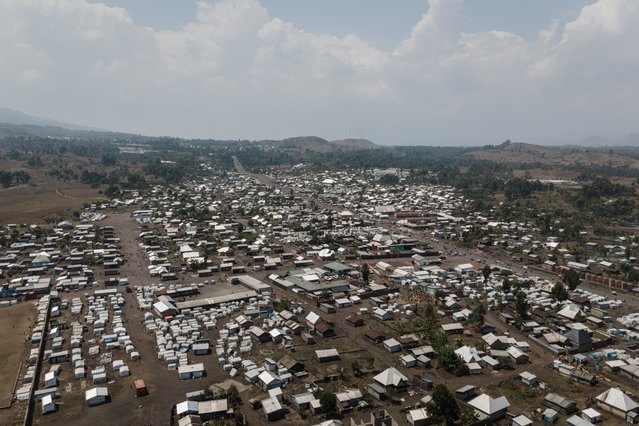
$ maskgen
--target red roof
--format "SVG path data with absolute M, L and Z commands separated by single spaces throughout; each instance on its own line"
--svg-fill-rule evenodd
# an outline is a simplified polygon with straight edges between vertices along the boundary
M 146 388 L 146 386 L 143 380 L 141 379 L 139 379 L 134 381 L 134 385 L 136 389 L 141 389 Z

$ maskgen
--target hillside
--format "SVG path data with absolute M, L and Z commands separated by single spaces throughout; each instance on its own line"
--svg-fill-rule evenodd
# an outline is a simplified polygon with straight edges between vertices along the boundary
M 639 168 L 639 160 L 623 155 L 614 154 L 607 151 L 573 146 L 569 147 L 548 147 L 518 142 L 493 147 L 475 150 L 467 153 L 478 159 L 507 163 L 537 163 L 558 166 L 563 166 L 573 164 L 596 165 L 608 165 L 618 167 L 624 167 Z
M 100 130 L 97 129 L 79 125 L 61 122 L 28 114 L 18 111 L 6 108 L 0 107 L 0 123 L 5 123 L 17 125 L 26 125 L 59 128 L 73 130 Z
M 380 147 L 368 139 L 343 139 L 341 140 L 335 140 L 330 142 L 331 144 L 347 149 L 354 149 L 358 150 L 365 149 L 375 149 Z
M 287 151 L 300 152 L 309 151 L 323 153 L 339 150 L 343 150 L 347 151 L 379 148 L 372 142 L 365 139 L 348 139 L 332 141 L 328 141 L 322 138 L 314 136 L 302 136 L 298 137 L 294 137 L 281 140 L 270 140 L 256 141 L 255 144 L 264 148 L 277 149 L 281 149 Z

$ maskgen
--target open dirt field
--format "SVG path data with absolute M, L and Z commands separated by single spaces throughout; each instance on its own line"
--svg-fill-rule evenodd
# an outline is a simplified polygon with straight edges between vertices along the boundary
M 62 182 L 54 180 L 48 182 L 37 182 L 35 186 L 27 185 L 0 189 L 0 198 L 2 202 L 2 209 L 0 209 L 0 224 L 15 223 L 40 223 L 46 216 L 55 214 L 65 210 L 80 210 L 84 204 L 101 198 L 97 189 L 93 189 L 86 185 L 72 182 Z
M 25 359 L 29 348 L 25 341 L 28 337 L 28 331 L 31 325 L 35 312 L 33 308 L 33 304 L 29 302 L 25 302 L 9 307 L 0 310 L 0 348 L 0 358 L 2 361 L 0 364 L 0 406 L 6 406 L 12 397 L 12 393 L 19 367 L 22 360 Z
M 34 319 L 35 311 L 31 302 L 25 302 L 6 308 L 0 309 L 0 354 L 0 402 L 0 425 L 15 425 L 22 424 L 26 408 L 24 403 L 11 405 L 12 394 L 19 368 L 22 361 L 27 359 L 30 346 L 27 342 Z

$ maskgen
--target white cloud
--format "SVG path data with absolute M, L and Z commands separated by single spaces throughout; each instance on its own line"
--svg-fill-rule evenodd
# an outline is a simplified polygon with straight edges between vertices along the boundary
M 311 33 L 273 16 L 256 0 L 198 1 L 196 20 L 176 31 L 161 31 L 136 25 L 125 10 L 79 0 L 0 0 L 0 52 L 0 91 L 5 105 L 62 120 L 143 133 L 234 138 L 284 137 L 304 133 L 336 138 L 336 129 L 365 128 L 365 135 L 384 143 L 497 142 L 508 137 L 537 141 L 552 137 L 636 131 L 633 113 L 639 106 L 639 76 L 639 4 L 634 0 L 600 0 L 584 8 L 576 19 L 562 26 L 556 19 L 540 30 L 537 40 L 528 41 L 514 33 L 496 30 L 479 33 L 464 33 L 462 0 L 430 0 L 427 10 L 408 37 L 392 51 L 381 51 L 354 34 L 342 37 Z

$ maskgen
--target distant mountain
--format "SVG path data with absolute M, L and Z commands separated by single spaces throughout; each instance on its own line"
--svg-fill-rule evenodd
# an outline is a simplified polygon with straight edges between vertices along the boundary
M 264 140 L 254 142 L 258 145 L 265 147 L 269 147 L 295 151 L 296 150 L 303 151 L 328 152 L 338 150 L 348 150 L 372 149 L 380 147 L 368 140 L 364 139 L 348 139 L 332 141 L 328 141 L 322 138 L 315 136 L 301 136 L 299 137 L 294 137 L 281 140 Z
M 369 140 L 365 139 L 344 139 L 340 140 L 335 140 L 330 142 L 331 144 L 336 145 L 343 148 L 352 149 L 372 149 L 379 148 L 379 146 Z
M 31 115 L 18 111 L 6 108 L 0 107 L 0 123 L 5 123 L 19 125 L 28 125 L 48 127 L 57 127 L 71 130 L 94 131 L 101 131 L 103 130 L 79 125 L 61 122 L 41 117 Z
M 608 139 L 598 136 L 592 136 L 584 139 L 576 144 L 580 146 L 593 147 L 602 147 L 607 146 L 611 147 L 618 146 L 639 146 L 639 133 L 633 133 L 621 139 Z

